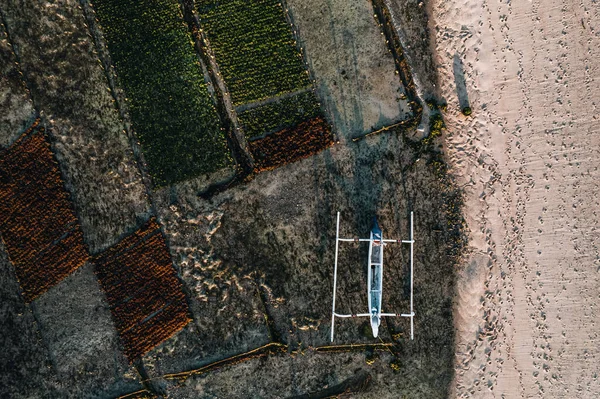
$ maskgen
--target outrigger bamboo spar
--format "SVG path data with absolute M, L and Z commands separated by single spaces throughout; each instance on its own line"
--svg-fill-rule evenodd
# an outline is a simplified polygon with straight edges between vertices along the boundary
M 352 238 L 339 238 L 340 213 L 338 211 L 337 215 L 336 238 L 335 258 L 332 315 L 331 336 L 331 343 L 334 339 L 334 325 L 336 317 L 342 318 L 359 317 L 370 317 L 370 321 L 374 337 L 378 337 L 378 331 L 381 321 L 381 317 L 406 317 L 410 318 L 410 338 L 414 340 L 414 324 L 413 319 L 415 314 L 413 308 L 413 247 L 414 243 L 413 226 L 413 211 L 410 215 L 410 240 L 384 239 L 376 218 L 368 239 Z M 368 274 L 367 289 L 369 313 L 349 314 L 340 314 L 336 313 L 335 308 L 337 275 L 338 249 L 340 240 L 342 242 L 369 242 L 368 267 Z M 406 314 L 386 313 L 382 313 L 383 263 L 383 247 L 388 243 L 393 243 L 410 244 L 410 313 Z

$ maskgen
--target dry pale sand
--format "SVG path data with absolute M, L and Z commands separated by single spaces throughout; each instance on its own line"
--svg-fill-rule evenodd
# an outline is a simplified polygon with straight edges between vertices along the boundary
M 430 11 L 442 95 L 448 100 L 446 149 L 459 184 L 463 184 L 466 196 L 465 211 L 471 237 L 471 251 L 459 273 L 455 305 L 456 341 L 455 379 L 452 389 L 454 397 L 537 397 L 594 398 L 600 396 L 600 348 L 598 344 L 600 281 L 599 231 L 597 213 L 600 209 L 597 185 L 600 160 L 600 121 L 597 115 L 600 102 L 600 6 L 595 0 L 569 1 L 554 0 L 509 2 L 503 1 L 450 0 L 436 2 Z M 461 104 L 470 104 L 475 114 L 469 119 L 459 113 Z

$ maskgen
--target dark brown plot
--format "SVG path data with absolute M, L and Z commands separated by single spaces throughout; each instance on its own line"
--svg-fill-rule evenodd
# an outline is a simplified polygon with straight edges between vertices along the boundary
M 287 128 L 271 134 L 263 138 L 249 142 L 249 146 L 255 161 L 255 167 L 256 171 L 270 170 L 312 155 L 317 153 L 329 147 L 334 143 L 330 125 L 321 117 L 316 117 L 291 128 Z
M 26 301 L 30 302 L 66 277 L 87 261 L 89 255 L 83 240 L 82 232 L 63 182 L 57 163 L 51 151 L 43 129 L 36 122 L 22 137 L 9 148 L 0 153 L 0 231 L 18 279 Z
M 105 291 L 115 324 L 123 343 L 126 357 L 132 362 L 177 332 L 190 321 L 187 301 L 182 289 L 182 285 L 177 277 L 163 236 L 154 217 L 146 223 L 142 228 L 93 259 L 101 287 Z

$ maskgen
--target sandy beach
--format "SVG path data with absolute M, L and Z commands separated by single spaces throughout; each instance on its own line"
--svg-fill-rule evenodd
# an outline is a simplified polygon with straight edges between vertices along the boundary
M 458 184 L 464 187 L 466 205 L 464 209 L 470 236 L 470 248 L 458 275 L 454 307 L 456 334 L 455 376 L 451 389 L 451 397 L 546 398 L 591 398 L 600 396 L 600 350 L 598 344 L 600 273 L 598 214 L 600 209 L 597 188 L 600 147 L 598 107 L 600 103 L 600 8 L 595 1 L 565 2 L 556 0 L 509 2 L 455 0 L 435 2 L 430 10 L 430 25 L 440 80 L 440 94 L 448 101 L 446 151 Z M 474 109 L 471 117 L 464 117 L 459 110 L 467 105 Z

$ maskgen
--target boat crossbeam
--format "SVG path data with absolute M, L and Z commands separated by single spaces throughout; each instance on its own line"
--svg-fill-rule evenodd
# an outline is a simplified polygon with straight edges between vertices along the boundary
M 368 317 L 372 315 L 368 313 L 354 314 L 342 314 L 334 313 L 333 316 L 341 318 L 347 318 L 364 317 Z

